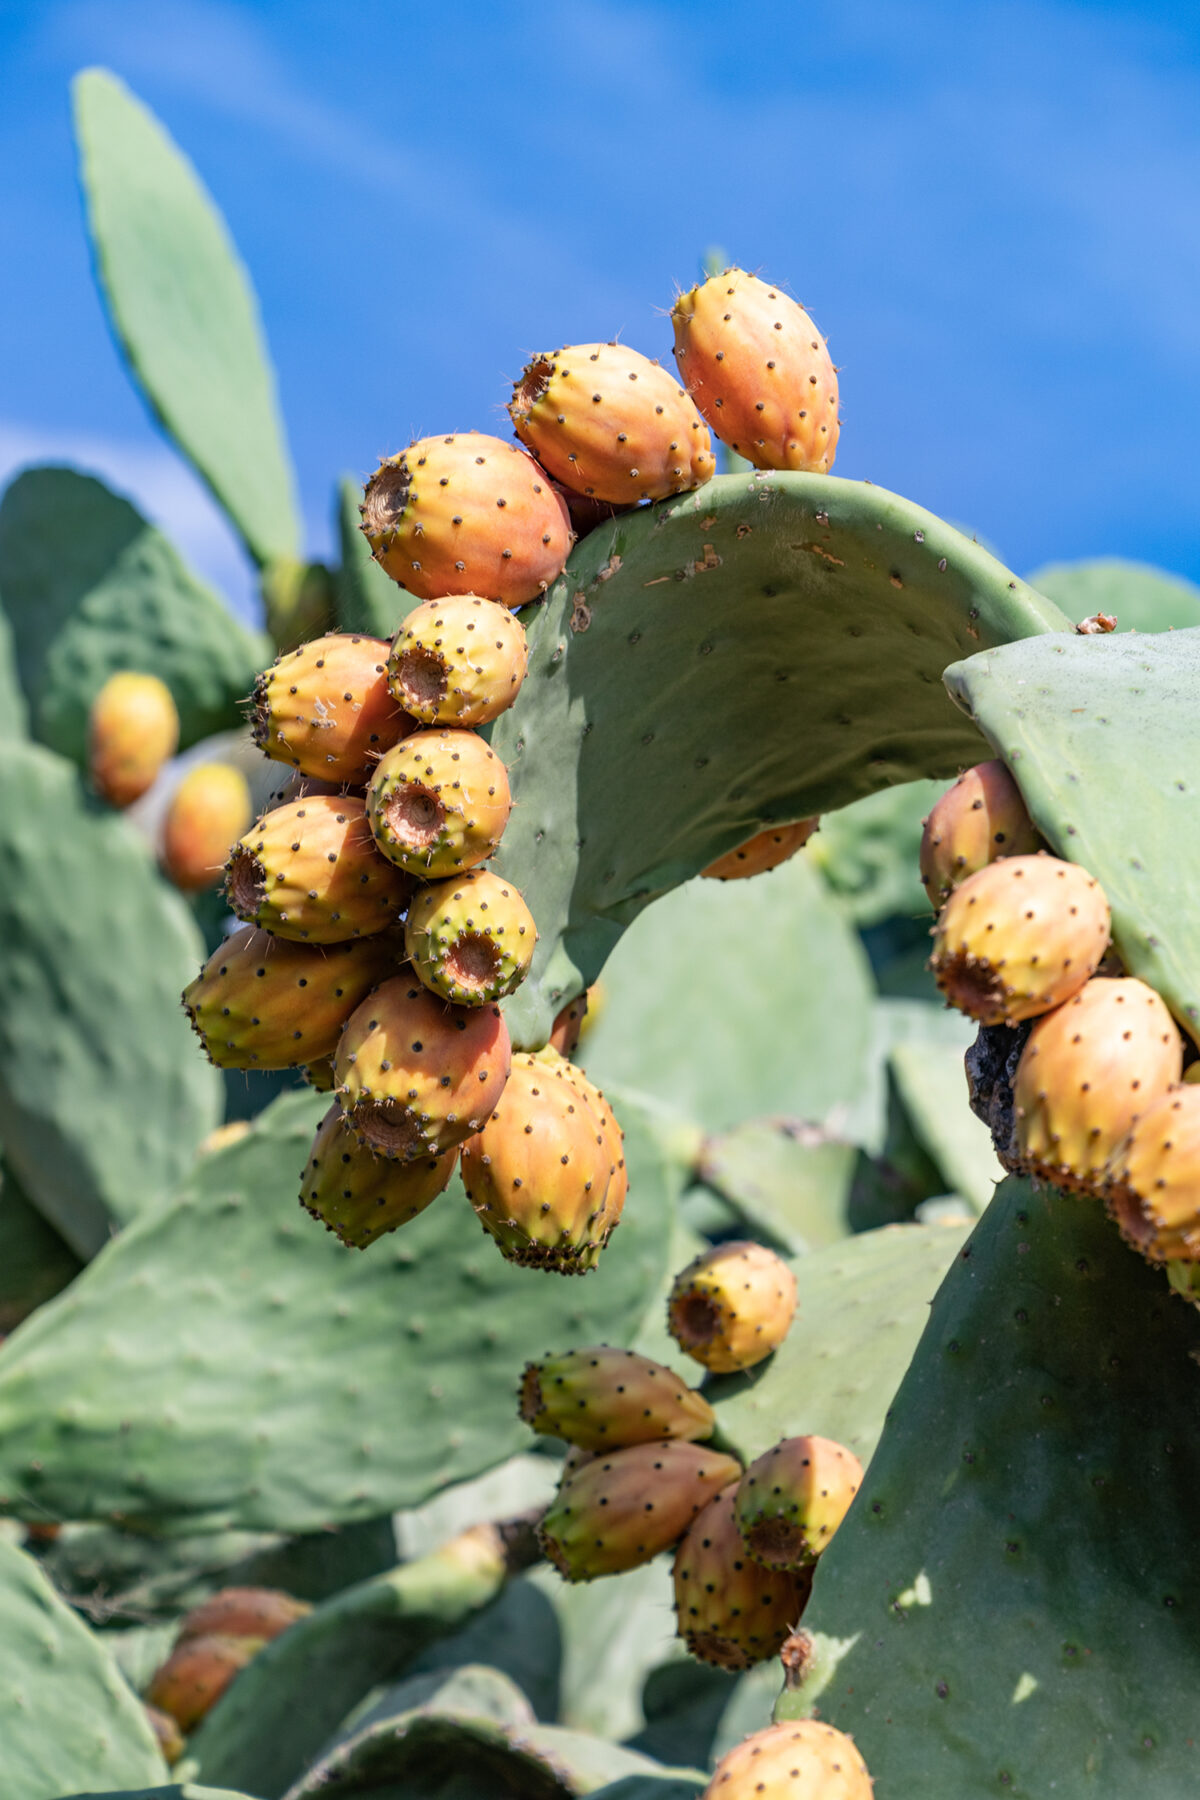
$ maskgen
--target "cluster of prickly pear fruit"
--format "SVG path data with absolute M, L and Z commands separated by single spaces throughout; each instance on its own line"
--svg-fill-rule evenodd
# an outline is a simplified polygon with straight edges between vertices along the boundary
M 949 1002 L 988 1026 L 1022 1027 L 1025 1033 L 1013 1084 L 1015 1143 L 1005 1148 L 1009 1165 L 1063 1190 L 1103 1198 L 1127 1240 L 1152 1261 L 1171 1264 L 1200 1262 L 1200 1091 L 1184 1075 L 1184 1042 L 1166 1003 L 1148 984 L 1125 973 L 1110 943 L 1109 904 L 1098 882 L 1083 868 L 1035 849 L 1039 837 L 1011 773 L 994 761 L 962 775 L 929 815 L 922 845 L 922 879 L 939 912 L 930 967 Z
M 310 1606 L 278 1590 L 257 1588 L 227 1588 L 191 1610 L 181 1621 L 172 1651 L 151 1677 L 144 1696 L 150 1720 L 168 1763 L 178 1760 L 184 1749 L 184 1737 L 202 1721 L 240 1671 L 266 1643 L 273 1640 L 311 1610 Z

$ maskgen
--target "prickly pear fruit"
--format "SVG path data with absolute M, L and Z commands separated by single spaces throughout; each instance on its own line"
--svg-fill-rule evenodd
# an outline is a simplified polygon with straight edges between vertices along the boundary
M 146 792 L 177 748 L 180 727 L 178 713 L 169 688 L 156 676 L 121 670 L 108 678 L 93 699 L 89 714 L 89 769 L 95 790 L 112 806 L 125 809 Z
M 510 1075 L 511 1046 L 507 1027 L 496 1005 L 468 1008 L 451 1006 L 432 995 L 410 970 L 384 983 L 352 1013 L 339 1041 L 335 1058 L 338 1098 L 359 1140 L 382 1154 L 403 1161 L 442 1154 L 482 1128 L 491 1115 Z
M 227 866 L 226 894 L 233 913 L 281 937 L 315 943 L 333 943 L 376 933 L 398 924 L 413 885 L 411 879 L 378 852 L 368 821 L 365 802 L 354 795 L 308 797 L 265 814 L 232 849 Z
M 243 835 L 253 816 L 250 788 L 242 772 L 232 764 L 215 762 L 198 765 L 183 777 L 171 798 L 165 814 L 161 848 L 161 862 L 168 879 L 182 891 L 199 892 L 219 884 L 231 844 Z
M 545 1555 L 569 1582 L 583 1581 L 636 1568 L 676 1543 L 706 1503 L 741 1474 L 734 1458 L 675 1439 L 639 1445 L 596 1456 L 563 1479 L 537 1533 Z
M 573 999 L 563 1006 L 555 1017 L 547 1043 L 565 1058 L 569 1058 L 577 1047 L 582 1036 L 589 1007 L 589 990 Z
M 752 1367 L 774 1351 L 786 1336 L 796 1309 L 796 1281 L 791 1269 L 774 1252 L 752 1241 L 725 1242 L 695 1258 L 675 1279 L 668 1302 L 668 1328 L 683 1351 L 714 1372 L 727 1373 Z
M 731 268 L 679 296 L 672 310 L 677 365 L 689 394 L 718 437 L 757 468 L 827 472 L 834 461 L 839 432 L 837 375 L 823 339 L 804 308 L 784 293 L 739 268 Z
M 665 1439 L 702 1440 L 710 1437 L 717 1421 L 707 1401 L 664 1365 L 629 1350 L 600 1346 L 552 1355 L 526 1365 L 520 1388 L 520 1417 L 536 1431 L 594 1451 Z
M 303 774 L 342 785 L 360 785 L 368 779 L 380 755 L 414 729 L 414 722 L 394 697 L 387 682 L 387 641 L 355 634 L 332 634 L 317 638 L 284 655 L 257 678 L 251 724 L 255 742 L 271 759 L 292 765 Z
M 1002 760 L 995 759 L 966 770 L 936 803 L 925 821 L 920 849 L 920 877 L 933 907 L 938 910 L 967 877 L 1003 857 L 1033 854 L 1043 847 L 1041 837 L 1029 815 L 1017 785 Z
M 500 603 L 473 595 L 458 595 L 426 601 L 407 616 L 395 634 L 388 660 L 388 678 L 393 694 L 408 713 L 426 725 L 476 726 L 493 720 L 513 704 L 527 671 L 528 650 L 524 629 L 513 613 Z
M 219 1067 L 277 1069 L 303 1066 L 333 1052 L 345 1022 L 371 989 L 396 967 L 396 948 L 377 936 L 326 948 L 292 943 L 247 924 L 234 931 L 220 944 L 198 976 L 184 989 L 183 1004 L 210 1060 Z
M 305 1209 L 350 1248 L 363 1249 L 417 1216 L 448 1186 L 458 1155 L 457 1146 L 438 1156 L 420 1156 L 406 1163 L 378 1154 L 360 1142 L 338 1105 L 333 1105 L 318 1128 L 301 1182 L 300 1200 Z
M 374 555 L 391 578 L 421 600 L 468 593 L 483 596 L 515 608 L 539 597 L 564 567 L 573 538 L 567 507 L 541 466 L 523 449 L 489 435 L 470 432 L 414 441 L 402 454 L 386 459 L 367 484 L 362 509 L 362 527 Z
M 506 766 L 482 739 L 469 730 L 443 728 L 417 733 L 383 757 L 370 785 L 367 802 L 371 830 L 382 853 L 401 868 L 426 880 L 453 876 L 484 861 L 498 846 L 512 808 Z
M 175 1719 L 159 1709 L 143 1702 L 144 1710 L 149 1724 L 166 1763 L 171 1767 L 182 1756 L 185 1748 L 185 1740 Z
M 237 1674 L 262 1647 L 262 1640 L 238 1636 L 207 1635 L 190 1637 L 177 1645 L 152 1678 L 146 1692 L 148 1703 L 173 1718 L 185 1733 L 190 1732 L 215 1705 Z
M 1028 1171 L 1058 1187 L 1079 1192 L 1097 1192 L 1111 1153 L 1150 1104 L 1182 1079 L 1182 1044 L 1179 1032 L 1163 1000 L 1140 980 L 1095 977 L 1070 1000 L 1035 1022 L 1021 1054 L 1014 1085 L 1017 1142 Z
M 775 1570 L 799 1570 L 814 1562 L 832 1540 L 862 1482 L 863 1470 L 858 1457 L 838 1443 L 819 1436 L 787 1437 L 753 1462 L 747 1469 L 737 1489 L 735 1509 L 737 1524 L 747 1551 L 757 1561 Z
M 305 1083 L 317 1092 L 332 1093 L 336 1086 L 333 1055 L 331 1054 L 301 1067 L 300 1072 Z
M 516 384 L 509 409 L 517 435 L 559 481 L 588 497 L 613 503 L 658 499 L 701 486 L 716 472 L 709 433 L 684 389 L 662 365 L 615 341 L 571 346 L 533 358 Z
M 749 1736 L 722 1758 L 700 1800 L 872 1800 L 873 1786 L 867 1767 L 851 1738 L 834 1728 L 810 1718 L 775 1724 Z
M 312 1610 L 311 1604 L 296 1599 L 281 1590 L 251 1587 L 232 1587 L 219 1591 L 189 1611 L 180 1624 L 176 1639 L 179 1644 L 191 1638 L 211 1635 L 252 1638 L 260 1642 L 270 1641 Z
M 418 976 L 430 990 L 457 1004 L 476 1005 L 499 999 L 519 986 L 528 972 L 538 936 L 533 917 L 514 885 L 489 871 L 474 868 L 453 879 L 420 889 L 410 904 L 405 931 L 406 949 Z
M 563 1072 L 571 1065 L 553 1066 L 536 1056 L 515 1055 L 508 1085 L 488 1124 L 463 1146 L 462 1179 L 477 1216 L 509 1261 L 579 1275 L 593 1269 L 619 1218 L 625 1195 L 625 1173 L 607 1121 Z
M 939 987 L 950 1004 L 987 1025 L 1017 1023 L 1046 1012 L 1072 998 L 1094 974 L 1108 946 L 1111 922 L 1107 900 L 1098 883 L 1081 867 L 1044 854 L 1004 857 L 969 876 L 948 898 L 935 928 L 931 966 Z
M 1106 1175 L 1106 1202 L 1125 1239 L 1151 1262 L 1200 1262 L 1200 1086 L 1182 1085 L 1151 1102 L 1113 1154 Z
M 538 1055 L 538 1060 L 561 1072 L 563 1077 L 591 1107 L 601 1126 L 612 1161 L 612 1171 L 606 1203 L 610 1218 L 617 1218 L 623 1208 L 628 1190 L 628 1174 L 624 1156 L 624 1137 L 614 1113 L 603 1092 L 588 1080 L 582 1069 L 560 1056 L 549 1043 Z
M 802 849 L 819 826 L 819 817 L 812 817 L 787 825 L 771 827 L 759 833 L 732 851 L 717 859 L 702 871 L 702 877 L 723 880 L 743 879 L 769 871 L 788 860 Z
M 688 1529 L 675 1554 L 673 1576 L 678 1633 L 694 1656 L 705 1662 L 738 1672 L 777 1654 L 801 1617 L 811 1586 L 811 1575 L 764 1567 L 747 1554 L 735 1517 L 735 1482 L 707 1504 Z

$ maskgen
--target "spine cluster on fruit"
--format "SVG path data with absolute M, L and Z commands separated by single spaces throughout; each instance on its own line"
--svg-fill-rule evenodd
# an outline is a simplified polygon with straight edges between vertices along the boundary
M 1128 1242 L 1153 1263 L 1166 1264 L 1174 1287 L 1191 1297 L 1197 1286 L 1192 1271 L 1200 1262 L 1200 1088 L 1184 1068 L 1185 1042 L 1163 998 L 1143 981 L 1126 974 L 1110 941 L 1111 915 L 1101 885 L 1083 868 L 1047 853 L 1012 776 L 1000 761 L 966 771 L 932 809 L 922 841 L 921 874 L 931 901 L 939 908 L 931 966 L 946 1000 L 983 1024 L 1028 1027 L 1012 1084 L 1016 1142 L 1005 1147 L 1007 1164 L 1063 1191 L 1103 1200 Z

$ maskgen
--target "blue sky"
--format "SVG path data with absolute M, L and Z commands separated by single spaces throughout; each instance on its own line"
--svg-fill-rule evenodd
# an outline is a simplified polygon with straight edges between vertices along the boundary
M 112 347 L 92 283 L 75 180 L 66 84 L 76 68 L 98 62 L 114 68 L 154 108 L 195 162 L 226 215 L 260 294 L 314 553 L 328 549 L 331 480 L 344 468 L 363 473 L 414 434 L 471 426 L 504 432 L 503 402 L 527 352 L 615 334 L 650 354 L 669 355 L 668 305 L 713 242 L 809 305 L 841 368 L 843 428 L 836 473 L 870 477 L 975 530 L 1021 573 L 1050 558 L 1122 554 L 1200 576 L 1200 8 L 1052 0 L 848 0 L 817 8 L 801 0 L 447 0 L 427 13 L 385 0 L 8 0 L 0 9 L 0 475 L 29 460 L 78 460 L 135 495 L 233 600 L 245 605 L 249 578 L 218 516 L 149 423 Z

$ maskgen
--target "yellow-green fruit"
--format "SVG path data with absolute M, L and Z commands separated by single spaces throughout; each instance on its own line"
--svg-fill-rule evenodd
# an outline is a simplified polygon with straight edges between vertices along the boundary
M 536 1431 L 594 1451 L 665 1439 L 702 1440 L 711 1436 L 716 1420 L 710 1404 L 668 1367 L 627 1349 L 599 1346 L 548 1356 L 526 1365 L 520 1389 L 520 1417 Z
M 741 269 L 731 268 L 679 296 L 672 310 L 677 364 L 689 394 L 718 437 L 757 468 L 827 472 L 834 461 L 839 431 L 837 374 L 823 339 L 804 308 L 778 289 Z
M 920 852 L 920 876 L 932 905 L 937 910 L 967 877 L 1002 857 L 1035 853 L 1043 845 L 1017 786 L 1002 760 L 995 759 L 966 770 L 936 803 L 924 823 Z
M 207 763 L 190 770 L 181 780 L 169 802 L 164 821 L 161 848 L 162 867 L 173 884 L 182 890 L 200 892 L 219 883 L 232 843 L 243 835 L 253 816 L 250 788 L 242 772 L 230 763 Z
M 851 1737 L 812 1718 L 773 1725 L 748 1737 L 722 1758 L 700 1800 L 872 1800 L 873 1786 L 869 1772 Z M 915 1794 L 904 1800 L 919 1800 Z
M 390 940 L 374 937 L 325 947 L 290 942 L 245 924 L 220 944 L 200 973 L 183 992 L 183 1004 L 210 1060 L 219 1067 L 275 1069 L 302 1067 L 333 1052 L 346 1021 L 372 988 L 396 967 L 397 952 Z
M 415 727 L 391 692 L 387 680 L 388 645 L 384 640 L 358 634 L 330 634 L 311 641 L 280 657 L 256 682 L 252 726 L 255 742 L 271 759 L 291 765 L 305 775 L 341 785 L 359 786 L 367 781 L 381 755 Z
M 985 1024 L 1014 1024 L 1040 1015 L 1072 998 L 1094 974 L 1108 947 L 1111 925 L 1109 906 L 1099 883 L 1080 866 L 1043 854 L 1007 857 L 976 872 L 957 887 L 946 902 L 935 928 L 931 968 L 947 1002 Z
M 386 459 L 367 484 L 362 507 L 362 527 L 375 557 L 391 578 L 420 599 L 473 593 L 515 608 L 539 597 L 562 570 L 574 539 L 566 505 L 539 464 L 522 448 L 483 433 L 469 432 L 417 440 L 399 455 Z
M 443 724 L 473 727 L 493 720 L 514 703 L 527 671 L 528 651 L 524 628 L 512 612 L 500 603 L 473 595 L 458 595 L 427 601 L 406 617 L 395 635 L 388 659 L 388 678 L 392 693 L 409 714 L 428 726 Z
M 678 1634 L 697 1659 L 734 1671 L 744 1670 L 777 1654 L 799 1620 L 810 1593 L 811 1575 L 765 1567 L 748 1555 L 737 1525 L 734 1503 L 738 1490 L 735 1482 L 705 1506 L 680 1542 L 674 1559 L 673 1578 Z
M 165 1761 L 170 1767 L 179 1760 L 185 1750 L 185 1740 L 176 1720 L 156 1707 L 143 1703 L 147 1719 Z
M 454 1171 L 458 1153 L 456 1147 L 438 1156 L 421 1156 L 405 1163 L 376 1153 L 359 1140 L 337 1104 L 325 1116 L 316 1133 L 301 1184 L 301 1204 L 348 1247 L 362 1249 L 416 1217 L 444 1191 Z
M 771 827 L 759 833 L 732 851 L 717 859 L 702 871 L 703 878 L 724 880 L 744 879 L 769 871 L 787 861 L 801 850 L 819 826 L 819 817 L 812 817 L 787 825 Z
M 1099 1192 L 1108 1158 L 1150 1104 L 1181 1080 L 1183 1047 L 1177 1027 L 1160 996 L 1138 979 L 1095 977 L 1070 1000 L 1035 1022 L 1018 1063 L 1014 1086 L 1017 1144 L 1030 1173 L 1070 1191 Z
M 514 884 L 488 871 L 477 869 L 418 890 L 410 905 L 405 928 L 406 949 L 419 978 L 430 990 L 457 1004 L 480 1005 L 511 993 L 526 977 L 538 937 L 533 917 Z
M 728 1373 L 753 1367 L 776 1349 L 786 1336 L 796 1309 L 796 1280 L 790 1268 L 775 1253 L 758 1243 L 741 1241 L 720 1244 L 695 1259 L 676 1277 L 668 1302 L 668 1329 L 684 1351 L 713 1372 Z
M 231 909 L 240 917 L 282 937 L 314 943 L 335 943 L 380 932 L 399 923 L 413 883 L 393 862 L 379 854 L 368 820 L 365 802 L 354 795 L 310 796 L 267 813 L 233 848 L 227 867 L 226 891 Z
M 510 1078 L 511 1046 L 508 1030 L 497 1006 L 453 1007 L 431 994 L 409 970 L 379 986 L 354 1012 L 340 1037 L 335 1058 L 338 1097 L 359 1139 L 381 1153 L 405 1161 L 442 1154 L 485 1126 Z
M 172 693 L 158 677 L 124 670 L 109 677 L 94 698 L 89 712 L 89 769 L 96 791 L 114 807 L 128 807 L 150 788 L 178 745 L 180 724 Z
M 390 751 L 380 762 L 367 794 L 368 816 L 378 847 L 389 860 L 425 881 L 454 876 L 486 860 L 500 843 L 512 807 L 506 765 L 474 731 L 446 727 L 419 732 Z
M 1106 1202 L 1125 1239 L 1151 1262 L 1200 1262 L 1200 1086 L 1182 1085 L 1152 1102 L 1114 1153 L 1106 1173 Z
M 771 1569 L 800 1570 L 813 1562 L 824 1551 L 844 1518 L 862 1482 L 863 1468 L 855 1453 L 834 1441 L 817 1435 L 788 1437 L 757 1458 L 747 1469 L 737 1490 L 735 1511 L 739 1530 L 749 1555 Z
M 662 365 L 615 341 L 572 346 L 532 359 L 516 385 L 509 410 L 517 434 L 559 481 L 587 497 L 616 504 L 658 499 L 695 488 L 710 480 L 716 469 L 709 433 L 683 387 Z
M 711 1498 L 739 1477 L 740 1467 L 734 1458 L 677 1440 L 633 1446 L 596 1456 L 564 1478 L 538 1530 L 544 1554 L 568 1581 L 583 1581 L 636 1568 L 674 1545 Z

